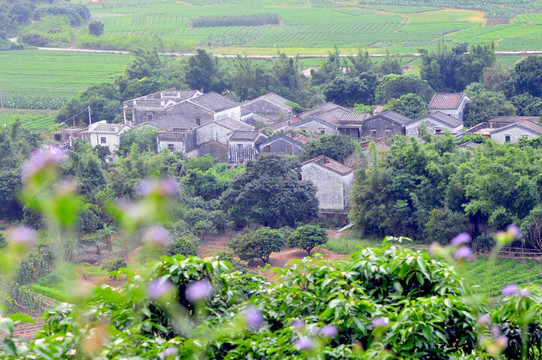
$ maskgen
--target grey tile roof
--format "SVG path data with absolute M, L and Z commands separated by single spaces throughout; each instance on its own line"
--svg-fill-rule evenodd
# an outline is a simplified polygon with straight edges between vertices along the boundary
M 260 144 L 258 145 L 261 147 L 265 146 L 277 141 L 284 141 L 289 143 L 301 149 L 303 145 L 304 144 L 294 139 L 283 134 L 277 134 L 267 139 Z
M 487 121 L 491 123 L 493 122 L 510 123 L 514 123 L 522 120 L 526 120 L 536 122 L 540 121 L 540 117 L 536 116 L 497 116 Z
M 396 123 L 400 125 L 406 125 L 412 122 L 413 122 L 413 120 L 407 117 L 392 110 L 389 110 L 374 116 L 372 117 L 382 117 Z
M 345 175 L 350 174 L 354 169 L 337 161 L 326 156 L 322 155 L 315 158 L 309 160 L 302 163 L 302 167 L 303 166 L 310 163 L 314 163 L 320 166 L 337 173 L 341 175 Z
M 236 130 L 251 131 L 255 129 L 254 127 L 245 123 L 229 118 L 224 118 L 222 119 L 216 120 L 215 123 L 225 127 L 232 130 Z
M 238 106 L 240 104 L 215 92 L 210 92 L 194 98 L 187 101 L 191 102 L 211 111 L 216 112 L 222 111 L 228 109 Z
M 196 120 L 189 118 L 176 114 L 171 114 L 164 116 L 146 123 L 146 124 L 160 128 L 165 130 L 169 130 L 175 128 L 186 129 L 190 129 L 197 126 Z
M 292 124 L 292 126 L 297 128 L 304 124 L 314 121 L 315 121 L 323 125 L 333 129 L 337 129 L 335 125 L 328 122 L 319 117 L 311 117 L 306 119 L 295 123 L 296 124 Z
M 268 129 L 272 131 L 277 131 L 282 129 L 287 128 L 296 124 L 300 122 L 299 121 L 293 118 L 290 118 L 270 125 L 265 127 L 267 129 Z
M 314 109 L 303 112 L 300 116 L 301 119 L 305 119 L 311 117 L 320 115 L 324 113 L 334 117 L 338 120 L 343 114 L 351 113 L 353 112 L 339 105 L 332 103 L 326 103 L 321 105 Z
M 182 141 L 184 140 L 186 136 L 186 132 L 169 131 L 165 131 L 163 132 L 159 132 L 156 134 L 158 142 L 159 141 Z
M 230 135 L 229 140 L 234 141 L 253 141 L 257 139 L 261 134 L 259 131 L 244 131 L 239 130 L 235 131 Z
M 521 120 L 519 121 L 511 124 L 494 130 L 493 133 L 496 133 L 501 132 L 514 127 L 520 127 L 528 130 L 538 135 L 542 135 L 542 125 L 533 122 L 528 120 Z
M 118 133 L 125 128 L 125 124 L 97 124 L 96 126 L 92 127 L 92 130 L 89 129 L 89 132 L 110 133 L 118 134 L 116 133 Z
M 437 111 L 433 112 L 433 113 L 417 118 L 416 121 L 421 120 L 428 118 L 434 119 L 436 121 L 443 123 L 443 124 L 453 128 L 463 125 L 463 121 L 462 121 L 451 116 L 447 114 Z
M 346 113 L 341 116 L 338 121 L 339 124 L 354 123 L 356 123 L 361 124 L 363 121 L 372 116 L 371 114 L 365 113 Z

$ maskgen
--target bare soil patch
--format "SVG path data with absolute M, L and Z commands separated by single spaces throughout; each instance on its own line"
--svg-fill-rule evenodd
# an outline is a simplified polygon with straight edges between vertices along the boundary
M 485 24 L 484 22 L 483 26 L 502 25 L 506 24 L 510 24 L 510 19 L 500 18 L 489 18 L 491 19 L 486 19 Z

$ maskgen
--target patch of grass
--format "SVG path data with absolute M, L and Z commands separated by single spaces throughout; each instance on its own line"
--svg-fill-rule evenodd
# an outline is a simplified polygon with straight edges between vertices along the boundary
M 63 302 L 65 301 L 69 301 L 69 299 L 65 296 L 64 292 L 57 289 L 52 288 L 35 284 L 34 283 L 31 287 L 33 291 L 40 294 L 55 300 Z
M 358 235 L 353 234 L 349 234 L 338 238 L 330 238 L 327 243 L 321 246 L 323 248 L 336 252 L 336 253 L 348 255 L 354 252 L 359 250 L 360 248 L 381 246 L 381 241 L 373 239 L 360 239 Z
M 18 117 L 21 119 L 22 125 L 24 129 L 48 133 L 51 133 L 56 130 L 59 126 L 55 121 L 57 111 L 55 110 L 18 109 L 13 109 L 5 108 L 0 110 L 0 126 L 9 125 Z

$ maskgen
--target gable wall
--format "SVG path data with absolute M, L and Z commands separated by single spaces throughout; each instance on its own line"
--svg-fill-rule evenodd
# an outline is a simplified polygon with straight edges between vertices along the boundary
M 371 138 L 373 137 L 378 138 L 382 138 L 391 137 L 397 134 L 401 135 L 405 134 L 403 126 L 394 123 L 382 117 L 378 116 L 371 119 L 366 120 L 363 124 L 362 129 L 362 137 L 366 137 Z M 376 129 L 376 136 L 371 132 Z
M 317 189 L 316 197 L 319 201 L 319 208 L 329 210 L 344 210 L 347 204 L 346 201 L 346 196 L 350 193 L 353 174 L 342 176 L 313 163 L 308 163 L 301 167 L 302 180 L 311 180 Z
M 491 139 L 503 145 L 506 141 L 506 136 L 509 135 L 510 137 L 511 143 L 518 143 L 521 138 L 525 136 L 529 139 L 535 138 L 540 135 L 534 133 L 529 130 L 515 126 L 505 130 L 500 131 L 496 133 L 495 132 L 490 135 Z

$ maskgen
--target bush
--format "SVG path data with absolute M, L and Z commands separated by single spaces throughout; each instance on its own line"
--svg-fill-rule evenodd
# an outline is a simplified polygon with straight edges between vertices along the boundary
M 293 247 L 300 248 L 306 251 L 310 255 L 311 250 L 316 246 L 324 244 L 328 241 L 328 238 L 326 230 L 318 226 L 314 225 L 305 225 L 300 227 L 294 232 L 290 236 L 288 240 L 288 246 Z
M 88 27 L 89 31 L 89 33 L 95 36 L 99 36 L 103 34 L 104 30 L 104 24 L 99 21 L 94 21 L 90 23 Z
M 167 256 L 172 256 L 177 254 L 181 254 L 185 256 L 197 256 L 197 250 L 194 244 L 189 238 L 185 236 L 186 237 L 181 237 L 172 242 L 167 251 Z
M 4 235 L 2 234 L 0 234 L 0 249 L 5 247 L 6 245 L 6 239 Z
M 483 233 L 481 234 L 475 238 L 472 244 L 472 249 L 477 252 L 489 252 L 495 247 L 496 243 L 495 239 L 494 239 L 493 235 L 492 235 L 488 233 Z
M 121 268 L 126 268 L 127 266 L 126 262 L 124 259 L 120 258 L 115 258 L 111 259 L 108 259 L 103 261 L 102 265 L 102 269 L 107 271 L 110 272 L 119 270 Z
M 269 257 L 272 252 L 279 252 L 284 244 L 284 236 L 277 230 L 273 230 L 268 227 L 265 227 L 245 235 L 239 236 L 230 242 L 229 246 L 235 251 L 241 260 L 248 261 L 256 258 L 260 259 L 265 263 L 269 263 Z
M 47 45 L 50 41 L 51 39 L 47 36 L 42 35 L 37 33 L 26 33 L 21 36 L 21 41 L 30 45 L 37 46 L 39 46 L 38 47 Z

